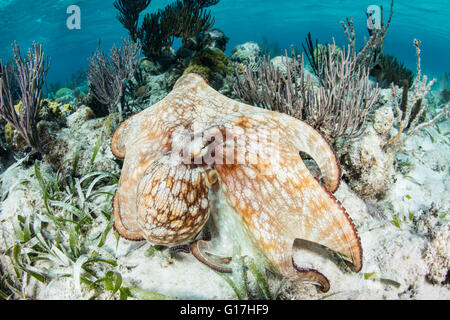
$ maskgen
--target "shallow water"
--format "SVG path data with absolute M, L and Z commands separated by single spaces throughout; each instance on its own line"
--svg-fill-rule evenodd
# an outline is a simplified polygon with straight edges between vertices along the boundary
M 11 56 L 10 43 L 16 40 L 23 49 L 29 47 L 33 40 L 43 42 L 47 54 L 52 57 L 52 64 L 48 78 L 49 82 L 67 80 L 74 71 L 87 67 L 87 59 L 96 48 L 100 40 L 102 49 L 109 50 L 113 43 L 119 43 L 121 37 L 127 37 L 127 32 L 117 20 L 113 1 L 87 0 L 39 0 L 0 0 L 0 20 L 2 32 L 0 36 L 0 58 L 7 61 Z M 371 4 L 384 5 L 385 21 L 389 14 L 390 1 L 378 1 L 366 0 L 362 1 L 346 0 L 333 1 L 263 0 L 221 0 L 218 4 L 209 8 L 215 17 L 215 27 L 222 29 L 230 39 L 227 48 L 228 55 L 236 45 L 249 41 L 261 42 L 264 36 L 268 43 L 278 47 L 280 54 L 292 44 L 299 47 L 309 32 L 321 42 L 331 41 L 333 36 L 340 45 L 346 44 L 346 38 L 339 22 L 347 17 L 354 17 L 358 43 L 361 47 L 367 34 L 365 9 Z M 385 53 L 394 55 L 414 72 L 416 60 L 413 39 L 418 37 L 422 42 L 422 68 L 425 73 L 438 79 L 442 73 L 450 71 L 450 25 L 449 21 L 450 9 L 446 0 L 416 1 L 396 0 L 394 6 L 394 15 L 385 43 Z M 66 12 L 67 7 L 74 4 L 81 8 L 81 30 L 67 30 L 66 20 L 69 16 Z M 153 0 L 148 10 L 154 11 L 167 5 L 171 1 L 163 0 Z
M 0 298 L 29 299 L 57 299 L 160 298 L 209 299 L 260 298 L 260 288 L 266 288 L 264 299 L 279 291 L 281 299 L 450 299 L 448 272 L 450 235 L 450 149 L 449 90 L 436 90 L 448 86 L 450 42 L 448 1 L 395 1 L 393 19 L 384 44 L 385 53 L 393 55 L 416 73 L 416 50 L 412 40 L 420 39 L 422 73 L 440 80 L 432 91 L 417 85 L 396 95 L 396 88 L 355 87 L 355 72 L 327 86 L 306 72 L 309 85 L 296 89 L 293 107 L 296 119 L 234 103 L 238 100 L 261 107 L 238 94 L 235 84 L 244 64 L 258 61 L 262 57 L 255 44 L 239 45 L 254 40 L 273 58 L 293 46 L 299 50 L 309 31 L 322 45 L 334 40 L 341 48 L 349 42 L 339 21 L 354 17 L 358 51 L 368 36 L 366 10 L 369 5 L 384 5 L 384 22 L 389 16 L 391 0 L 375 1 L 223 0 L 208 9 L 216 19 L 214 27 L 222 30 L 229 39 L 224 58 L 220 40 L 204 44 L 219 33 L 204 33 L 196 49 L 188 44 L 168 59 L 142 60 L 131 78 L 119 80 L 128 86 L 124 92 L 100 92 L 103 81 L 90 77 L 90 88 L 85 73 L 89 58 L 99 46 L 105 53 L 129 33 L 117 20 L 113 0 L 0 0 L 0 59 L 6 62 L 12 57 L 11 42 L 18 41 L 23 57 L 33 41 L 42 42 L 51 63 L 42 103 L 35 123 L 40 144 L 26 146 L 18 131 L 23 124 L 0 122 L 0 137 Z M 222 270 L 230 269 L 199 257 L 200 245 L 189 256 L 181 246 L 173 250 L 153 243 L 129 241 L 123 231 L 112 227 L 137 217 L 142 201 L 131 202 L 142 183 L 154 183 L 138 167 L 167 168 L 166 153 L 158 155 L 158 139 L 147 141 L 146 137 L 161 137 L 165 144 L 160 151 L 171 145 L 170 154 L 176 154 L 183 135 L 177 131 L 191 122 L 191 128 L 206 133 L 212 128 L 246 127 L 250 128 L 240 137 L 255 136 L 262 139 L 245 145 L 249 154 L 266 148 L 267 132 L 283 133 L 279 148 L 290 155 L 304 150 L 296 166 L 269 167 L 275 172 L 274 184 L 265 176 L 266 170 L 250 164 L 232 166 L 225 178 L 200 165 L 212 187 L 206 192 L 187 179 L 153 188 L 160 199 L 170 196 L 166 202 L 186 216 L 196 204 L 187 206 L 188 190 L 205 210 L 205 198 L 211 217 L 199 237 L 211 238 L 211 252 L 232 257 L 230 278 L 224 278 L 201 262 Z M 272 247 L 283 248 L 277 241 L 293 234 L 306 216 L 314 222 L 293 245 L 292 257 L 298 266 L 316 269 L 331 280 L 329 296 L 319 293 L 315 285 L 295 282 L 283 287 L 281 277 L 266 271 L 274 267 L 259 235 L 263 234 Z M 339 230 L 352 241 L 351 261 L 362 270 L 351 274 L 339 256 L 307 240 L 327 244 L 330 249 L 340 248 L 341 237 L 318 236 L 326 223 L 333 236 Z M 4 113 L 4 101 L 16 100 L 7 106 L 23 116 L 32 108 L 23 97 L 13 91 L 17 97 L 9 99 L 0 91 Z M 314 110 L 325 100 L 339 103 L 339 113 L 331 110 L 322 122 Z M 81 10 L 80 30 L 69 30 L 67 9 L 73 5 Z M 364 133 L 357 138 L 338 137 L 334 129 L 351 117 L 359 121 L 344 125 L 349 135 L 360 127 Z M 320 181 L 321 175 L 335 182 L 329 189 L 341 186 L 333 194 L 311 183 L 310 173 Z M 177 0 L 153 0 L 148 11 L 153 12 Z M 202 73 L 216 91 L 211 91 L 199 75 L 188 74 L 172 89 L 182 72 Z M 124 163 L 113 154 L 121 139 L 126 146 Z M 259 276 L 252 270 L 249 284 L 244 261 L 258 264 Z M 299 101 L 307 95 L 319 97 L 301 111 Z M 111 278 L 120 279 L 120 292 L 111 292 Z M 286 256 L 286 251 L 274 250 L 275 262 Z M 135 118 L 116 131 L 121 120 L 137 114 Z M 253 223 L 242 218 L 252 207 Z M 285 86 L 290 78 L 279 77 L 278 88 Z M 298 120 L 306 121 L 323 135 L 318 134 Z M 273 66 L 284 67 L 278 58 L 272 60 Z M 197 138 L 187 149 L 198 150 Z M 146 223 L 138 237 L 152 228 Z M 20 270 L 33 278 L 15 276 Z M 109 69 L 100 75 L 113 83 L 106 75 L 113 72 Z M 275 154 L 269 153 L 270 163 L 278 160 Z M 149 193 L 144 195 L 146 203 L 152 201 Z M 327 217 L 341 217 L 332 224 Z M 86 287 L 81 276 L 93 283 Z M 174 42 L 174 49 L 180 49 L 180 40 Z M 34 147 L 40 154 L 27 153 Z M 218 48 L 213 54 L 204 48 Z M 111 143 L 114 131 L 118 138 Z

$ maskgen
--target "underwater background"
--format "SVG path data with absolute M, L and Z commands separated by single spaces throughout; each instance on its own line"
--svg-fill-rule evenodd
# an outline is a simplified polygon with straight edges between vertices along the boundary
M 0 36 L 0 58 L 7 61 L 12 57 L 11 42 L 16 40 L 23 49 L 30 47 L 33 41 L 42 42 L 48 56 L 53 58 L 46 82 L 63 82 L 69 79 L 72 73 L 88 67 L 88 59 L 96 49 L 100 40 L 102 50 L 108 51 L 114 43 L 121 45 L 120 39 L 129 35 L 116 18 L 117 12 L 113 5 L 113 1 L 87 0 L 82 1 L 68 0 L 0 0 L 0 20 L 2 32 Z M 215 17 L 214 28 L 219 28 L 230 38 L 225 53 L 229 54 L 236 45 L 249 41 L 271 44 L 277 55 L 281 54 L 292 45 L 300 48 L 308 32 L 321 43 L 330 42 L 334 36 L 338 45 L 347 45 L 347 40 L 339 21 L 354 17 L 357 46 L 362 48 L 364 39 L 368 37 L 366 22 L 366 10 L 369 5 L 384 5 L 385 21 L 389 16 L 390 1 L 369 0 L 365 1 L 343 0 L 308 1 L 290 0 L 222 0 L 216 5 L 209 8 Z M 386 37 L 384 53 L 393 55 L 409 69 L 414 70 L 416 61 L 413 41 L 415 37 L 422 41 L 422 69 L 425 75 L 439 79 L 442 73 L 450 71 L 450 7 L 447 0 L 418 1 L 396 0 L 394 7 L 394 16 Z M 81 10 L 81 30 L 67 30 L 66 21 L 69 16 L 65 11 L 69 5 L 78 5 Z M 145 13 L 149 11 L 153 12 L 163 8 L 173 1 L 163 0 L 153 0 Z
M 0 300 L 17 299 L 372 299 L 450 299 L 450 54 L 449 1 L 408 1 L 392 0 L 277 0 L 0 0 Z M 173 163 L 165 163 L 169 154 L 177 155 L 178 147 L 196 151 L 200 140 L 186 141 L 182 127 L 188 127 L 189 138 L 201 133 L 211 142 L 210 129 L 237 128 L 241 139 L 258 138 L 242 145 L 246 155 L 256 154 L 272 165 L 261 167 L 237 163 L 227 169 L 219 163 L 208 166 L 179 166 L 189 174 L 198 169 L 207 180 L 208 188 L 186 179 L 167 183 L 149 173 L 167 171 L 167 181 L 175 181 Z M 380 28 L 368 28 L 367 9 L 383 7 Z M 200 207 L 204 210 L 194 224 L 199 227 L 186 233 Z M 283 139 L 267 145 L 268 131 Z M 276 242 L 288 235 L 293 247 Z M 169 226 L 154 239 L 152 229 Z M 272 144 L 278 146 L 283 158 L 270 151 Z M 167 214 L 180 215 L 184 220 L 168 220 Z M 140 192 L 140 186 L 151 187 L 151 193 Z M 145 226 L 140 213 L 147 209 Z M 155 212 L 159 222 L 149 222 Z M 241 218 L 251 214 L 253 223 Z

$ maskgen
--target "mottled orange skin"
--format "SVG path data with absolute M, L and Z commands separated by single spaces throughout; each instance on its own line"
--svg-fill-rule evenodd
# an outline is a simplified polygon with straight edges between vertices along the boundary
M 206 171 L 212 169 L 217 172 L 219 183 L 227 199 L 227 203 L 240 215 L 255 242 L 275 271 L 284 276 L 293 277 L 303 272 L 305 278 L 315 279 L 322 274 L 308 270 L 301 271 L 292 261 L 292 248 L 294 240 L 298 238 L 319 243 L 347 257 L 353 270 L 358 272 L 362 266 L 362 250 L 355 226 L 340 203 L 332 194 L 339 186 L 341 170 L 334 152 L 320 134 L 307 124 L 287 115 L 251 106 L 229 99 L 211 88 L 200 75 L 188 74 L 181 77 L 170 94 L 159 102 L 125 121 L 115 132 L 112 142 L 112 151 L 118 158 L 124 158 L 124 165 L 114 201 L 115 229 L 126 238 L 136 240 L 146 239 L 152 243 L 174 246 L 194 238 L 209 218 L 209 205 L 208 194 L 211 182 Z M 182 130 L 192 133 L 214 130 L 233 133 L 214 147 L 215 157 L 225 160 L 234 159 L 235 162 L 187 165 L 175 159 L 182 141 Z M 299 155 L 300 151 L 308 153 L 316 162 L 321 171 L 324 185 L 309 172 Z M 202 152 L 193 145 L 193 159 L 206 149 L 210 150 L 214 148 L 206 145 Z M 246 137 L 245 142 L 236 142 L 235 137 Z M 275 162 L 273 154 L 281 155 Z M 192 180 L 194 171 L 198 180 Z M 271 139 L 275 133 L 277 140 Z

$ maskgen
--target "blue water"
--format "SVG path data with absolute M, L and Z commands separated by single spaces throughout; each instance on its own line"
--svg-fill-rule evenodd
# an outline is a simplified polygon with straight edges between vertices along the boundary
M 17 40 L 23 51 L 29 47 L 33 40 L 43 42 L 46 52 L 52 59 L 48 82 L 68 80 L 73 72 L 87 67 L 87 58 L 95 51 L 100 39 L 102 50 L 109 50 L 113 43 L 120 43 L 120 38 L 128 35 L 116 18 L 117 11 L 113 6 L 113 0 L 0 0 L 0 58 L 5 61 L 11 57 L 11 42 Z M 340 45 L 348 43 L 339 22 L 347 17 L 354 17 L 358 41 L 360 47 L 367 36 L 365 9 L 371 4 L 384 5 L 386 20 L 389 14 L 390 0 L 320 0 L 221 0 L 219 4 L 210 8 L 215 18 L 215 27 L 220 28 L 230 39 L 227 48 L 227 55 L 236 45 L 249 41 L 261 42 L 262 38 L 266 37 L 269 43 L 275 43 L 282 49 L 289 48 L 291 44 L 300 47 L 308 31 L 321 42 L 329 42 L 333 36 Z M 422 68 L 424 73 L 437 78 L 444 72 L 450 72 L 450 0 L 419 1 L 415 0 L 396 0 L 394 7 L 394 15 L 385 43 L 385 53 L 394 55 L 408 67 L 414 71 L 416 62 L 413 38 L 422 39 Z M 66 12 L 67 7 L 74 4 L 81 8 L 81 30 L 67 30 L 66 20 L 69 16 Z M 149 9 L 153 11 L 163 7 L 173 1 L 167 0 L 153 0 Z

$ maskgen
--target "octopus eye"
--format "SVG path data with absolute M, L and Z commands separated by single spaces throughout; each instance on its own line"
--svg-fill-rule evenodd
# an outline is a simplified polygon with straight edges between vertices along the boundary
M 207 174 L 208 178 L 208 182 L 212 185 L 215 184 L 218 180 L 218 175 L 216 171 L 214 170 L 209 170 Z
M 209 186 L 209 176 L 202 167 L 190 167 L 170 157 L 170 155 L 166 155 L 150 164 L 140 181 L 138 188 L 137 206 L 138 212 L 138 223 L 144 238 L 154 244 L 173 246 L 181 244 L 195 237 L 201 230 L 209 217 L 210 207 L 208 198 Z

